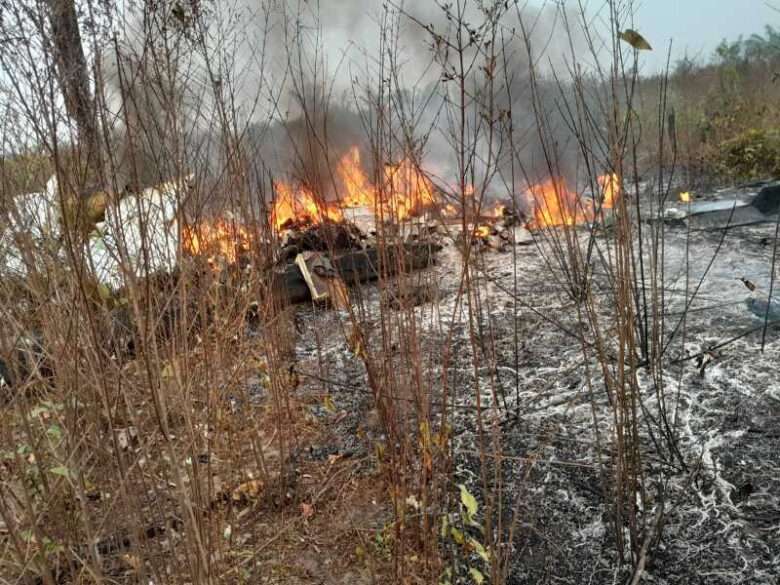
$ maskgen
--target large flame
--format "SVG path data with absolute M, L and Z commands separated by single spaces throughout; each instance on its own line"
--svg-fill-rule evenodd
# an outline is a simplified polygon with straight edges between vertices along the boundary
M 432 184 L 409 159 L 403 159 L 400 163 L 393 165 L 385 165 L 384 200 L 385 206 L 391 217 L 399 221 L 406 219 L 421 212 L 425 208 L 435 203 L 436 200 Z
M 579 194 L 569 189 L 564 179 L 549 179 L 542 183 L 531 186 L 529 190 L 533 200 L 534 208 L 534 218 L 529 226 L 535 228 L 570 226 L 595 220 L 596 211 L 591 200 L 582 198 Z M 603 198 L 602 209 L 612 209 L 621 195 L 619 176 L 615 174 L 605 174 L 597 178 L 597 182 L 601 189 Z
M 335 173 L 339 189 L 337 201 L 326 202 L 304 187 L 293 188 L 290 184 L 281 182 L 275 186 L 276 199 L 271 215 L 272 225 L 278 230 L 297 224 L 320 223 L 325 220 L 340 221 L 342 217 L 341 208 L 366 207 L 374 213 L 381 213 L 384 220 L 401 221 L 419 213 L 425 208 L 436 202 L 432 184 L 407 157 L 396 164 L 386 164 L 382 176 L 382 183 L 379 188 L 372 184 L 362 167 L 359 147 L 352 147 L 337 163 Z
M 362 168 L 359 149 L 353 146 L 342 158 L 338 163 L 336 171 L 342 182 L 344 191 L 341 198 L 341 203 L 346 207 L 366 207 L 372 209 L 376 206 L 376 192 Z
M 578 207 L 577 195 L 569 190 L 563 180 L 549 179 L 542 183 L 531 186 L 530 191 L 534 205 L 534 218 L 531 223 L 533 227 L 537 228 L 575 225 L 585 220 L 585 215 Z
M 335 200 L 327 201 L 306 186 L 283 182 L 274 183 L 275 198 L 270 214 L 270 224 L 277 232 L 297 226 L 302 227 L 329 221 L 342 221 L 344 217 L 343 209 L 362 208 L 380 217 L 381 221 L 402 221 L 419 214 L 428 208 L 436 206 L 443 217 L 454 217 L 460 214 L 459 206 L 439 200 L 433 185 L 411 158 L 405 158 L 394 164 L 385 164 L 375 181 L 371 180 L 362 165 L 359 148 L 355 146 L 348 150 L 338 162 L 334 170 L 337 195 Z M 591 199 L 586 199 L 568 188 L 564 180 L 552 178 L 531 186 L 529 190 L 534 206 L 534 214 L 529 227 L 538 228 L 574 225 L 594 219 L 596 207 Z M 183 246 L 186 252 L 236 262 L 241 251 L 249 249 L 251 231 L 245 227 L 230 221 L 218 220 L 182 229 Z M 612 208 L 620 196 L 620 180 L 617 174 L 605 174 L 597 179 L 604 209 Z M 485 206 L 480 213 L 482 220 L 499 219 L 505 215 L 505 204 L 496 202 Z M 465 185 L 464 202 L 475 195 L 475 189 L 472 185 Z M 488 228 L 477 224 L 474 235 L 484 237 Z
M 340 209 L 332 203 L 328 203 L 318 199 L 309 189 L 302 187 L 294 188 L 283 181 L 275 185 L 276 199 L 271 214 L 271 224 L 278 230 L 284 229 L 294 224 L 303 225 L 321 223 L 326 220 L 339 221 L 343 218 Z
M 252 239 L 250 232 L 247 227 L 236 222 L 219 219 L 212 221 L 204 221 L 194 225 L 182 226 L 181 239 L 184 251 L 192 255 L 206 256 L 211 263 L 215 262 L 220 259 L 230 263 L 235 263 L 241 253 L 249 251 Z

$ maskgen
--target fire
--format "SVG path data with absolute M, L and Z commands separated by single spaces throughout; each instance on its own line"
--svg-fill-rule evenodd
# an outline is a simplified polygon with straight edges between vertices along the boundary
M 589 200 L 583 199 L 575 192 L 570 190 L 563 179 L 549 179 L 544 182 L 536 185 L 532 185 L 530 189 L 534 204 L 534 218 L 531 222 L 531 227 L 537 228 L 575 225 L 587 221 L 593 221 L 595 217 L 594 204 Z M 603 194 L 602 209 L 611 209 L 617 201 L 621 194 L 619 177 L 615 174 L 606 174 L 596 178 Z
M 691 202 L 691 196 L 690 192 L 684 191 L 686 192 L 680 192 L 679 197 L 680 202 L 687 203 Z
M 448 203 L 442 208 L 441 213 L 446 217 L 457 217 L 459 214 L 457 209 L 452 203 Z
M 244 226 L 235 222 L 220 219 L 212 222 L 205 221 L 195 225 L 182 227 L 181 240 L 184 251 L 192 255 L 207 255 L 210 262 L 221 259 L 230 263 L 235 263 L 241 253 L 249 251 L 252 238 L 248 229 Z
M 385 203 L 391 217 L 399 221 L 404 220 L 418 213 L 427 207 L 435 203 L 436 199 L 434 195 L 433 186 L 429 181 L 408 158 L 395 165 L 386 165 L 384 175 Z
M 334 170 L 338 194 L 337 201 L 327 202 L 307 187 L 282 182 L 275 185 L 276 198 L 271 214 L 271 223 L 278 231 L 294 224 L 314 224 L 326 221 L 342 221 L 342 210 L 350 208 L 366 208 L 384 220 L 403 221 L 438 203 L 442 216 L 457 217 L 458 209 L 453 205 L 439 202 L 433 185 L 411 158 L 407 157 L 394 164 L 386 164 L 373 182 L 363 168 L 359 147 L 353 146 L 341 157 Z M 533 224 L 537 227 L 571 225 L 594 219 L 594 204 L 584 201 L 561 180 L 552 178 L 530 188 L 535 207 Z M 605 209 L 611 209 L 620 196 L 620 180 L 617 174 L 606 174 L 597 178 Z M 505 204 L 497 203 L 482 213 L 482 217 L 499 219 L 505 215 Z M 469 184 L 464 186 L 463 199 L 474 197 L 475 187 Z
M 311 190 L 304 187 L 293 188 L 289 183 L 281 182 L 275 185 L 276 199 L 271 215 L 271 223 L 277 230 L 284 229 L 294 223 L 303 224 L 320 223 L 327 220 L 342 221 L 342 208 L 366 207 L 374 213 L 381 213 L 383 218 L 401 221 L 415 215 L 436 202 L 433 185 L 407 157 L 396 164 L 385 165 L 381 183 L 378 187 L 370 181 L 363 168 L 358 147 L 352 147 L 339 161 L 334 170 L 339 187 L 338 202 L 326 202 L 316 196 Z
M 490 234 L 491 230 L 489 226 L 483 225 L 479 225 L 474 227 L 474 236 L 480 238 L 487 238 Z
M 604 209 L 611 209 L 616 202 L 620 194 L 620 183 L 618 175 L 614 173 L 598 176 L 598 183 L 603 192 L 603 201 L 602 205 Z
M 376 191 L 369 181 L 361 166 L 360 153 L 358 147 L 352 147 L 342 159 L 338 163 L 336 171 L 342 182 L 346 193 L 342 194 L 342 204 L 346 207 L 367 207 L 373 209 L 376 203 Z
M 500 203 L 498 203 L 493 206 L 493 208 L 489 210 L 484 214 L 488 217 L 499 219 L 505 216 L 506 206 Z
M 570 226 L 584 221 L 585 217 L 581 210 L 577 210 L 577 195 L 569 191 L 564 182 L 565 181 L 549 179 L 543 183 L 531 186 L 530 190 L 534 203 L 534 218 L 531 223 L 533 227 L 538 228 L 560 226 Z
M 271 214 L 271 224 L 278 230 L 286 228 L 292 223 L 304 224 L 321 223 L 326 220 L 339 221 L 343 218 L 340 209 L 334 205 L 318 200 L 310 190 L 302 186 L 296 189 L 285 183 L 281 182 L 275 185 L 276 199 Z

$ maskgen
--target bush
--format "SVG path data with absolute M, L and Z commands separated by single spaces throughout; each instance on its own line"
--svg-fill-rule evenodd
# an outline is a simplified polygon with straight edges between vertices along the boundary
M 773 176 L 780 176 L 780 133 L 775 130 L 767 130 L 751 128 L 730 139 L 721 142 L 715 154 L 714 166 L 717 173 L 725 178 L 734 179 L 752 179 Z

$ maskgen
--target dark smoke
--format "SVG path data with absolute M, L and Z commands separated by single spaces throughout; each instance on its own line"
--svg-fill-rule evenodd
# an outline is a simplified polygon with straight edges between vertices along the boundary
M 370 162 L 377 114 L 362 101 L 366 88 L 377 87 L 381 23 L 392 24 L 392 49 L 397 50 L 398 84 L 388 95 L 396 112 L 403 110 L 411 124 L 416 146 L 422 145 L 423 166 L 450 185 L 456 176 L 455 153 L 447 111 L 456 97 L 454 84 L 442 80 L 441 61 L 437 61 L 430 30 L 445 36 L 453 32 L 451 19 L 436 2 L 404 3 L 405 15 L 389 18 L 382 2 L 351 0 L 269 2 L 258 7 L 258 3 L 243 0 L 210 16 L 211 26 L 231 21 L 240 49 L 231 55 L 234 78 L 228 80 L 241 108 L 239 124 L 247 124 L 244 140 L 253 171 L 252 186 L 257 189 L 267 175 L 297 180 L 326 197 L 333 197 L 333 164 L 354 144 L 361 148 L 364 163 Z M 564 99 L 571 99 L 570 75 L 572 42 L 577 54 L 585 54 L 583 37 L 572 25 L 570 41 L 564 22 L 577 23 L 577 17 L 558 5 L 546 4 L 541 8 L 509 9 L 498 29 L 508 63 L 498 62 L 495 88 L 496 110 L 510 111 L 517 151 L 513 158 L 504 135 L 498 176 L 491 177 L 491 189 L 503 193 L 525 191 L 526 177 L 534 182 L 550 176 L 549 155 L 555 156 L 554 172 L 576 183 L 579 161 L 577 146 L 564 114 Z M 170 87 L 170 72 L 148 62 L 151 29 L 139 26 L 138 37 L 129 39 L 125 69 L 132 71 L 130 121 L 143 130 L 144 140 L 135 144 L 141 159 L 160 161 L 171 154 L 168 108 L 173 100 L 187 113 L 189 138 L 188 164 L 206 166 L 215 177 L 226 164 L 215 129 L 205 122 L 216 108 L 205 89 L 202 57 L 195 51 L 180 55 L 179 73 L 185 92 L 171 96 L 161 90 Z M 486 89 L 483 72 L 475 65 L 466 84 L 475 95 Z M 474 0 L 468 3 L 467 18 L 476 29 L 483 16 L 480 6 L 491 3 Z M 475 178 L 480 181 L 484 173 L 479 161 L 488 155 L 483 135 L 476 145 Z M 476 99 L 466 106 L 471 126 L 481 116 Z M 396 137 L 393 149 L 401 152 L 410 146 L 405 137 Z M 539 137 L 537 118 L 545 117 L 544 136 Z M 537 74 L 535 98 L 531 88 L 532 66 Z M 522 34 L 527 33 L 530 55 Z M 151 174 L 166 174 L 162 168 Z

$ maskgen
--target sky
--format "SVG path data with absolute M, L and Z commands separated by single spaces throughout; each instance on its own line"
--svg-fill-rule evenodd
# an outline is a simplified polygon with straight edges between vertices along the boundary
M 763 33 L 765 25 L 770 24 L 780 29 L 780 0 L 637 0 L 637 10 L 635 16 L 635 28 L 647 38 L 655 50 L 642 56 L 646 73 L 652 73 L 664 67 L 670 42 L 672 42 L 672 63 L 686 54 L 690 57 L 708 59 L 722 39 L 736 40 L 741 34 L 747 37 L 754 33 Z

